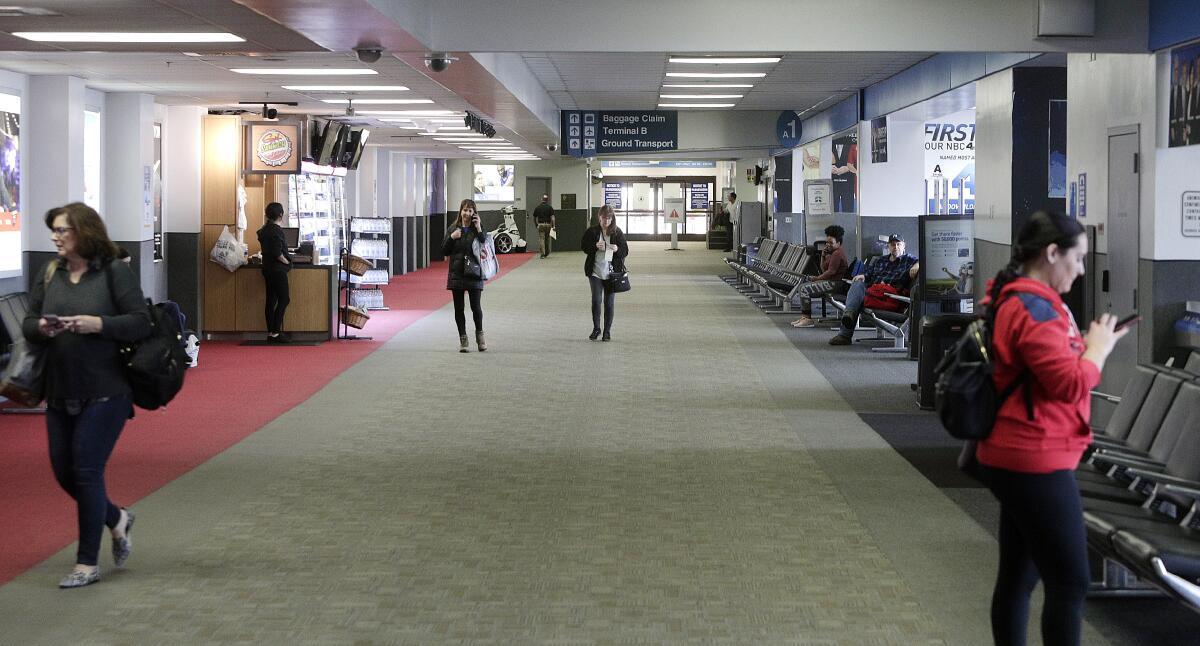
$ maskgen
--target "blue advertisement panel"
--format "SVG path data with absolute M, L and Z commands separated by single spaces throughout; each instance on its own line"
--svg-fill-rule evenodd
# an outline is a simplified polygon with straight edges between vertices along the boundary
M 711 185 L 707 182 L 703 183 L 689 183 L 689 201 L 688 210 L 707 210 L 711 199 L 709 190 Z
M 606 182 L 604 185 L 604 203 L 612 206 L 614 210 L 620 210 L 623 208 L 622 201 L 622 184 L 618 182 Z
M 646 153 L 678 149 L 678 120 L 676 111 L 560 111 L 560 149 L 563 156 L 588 157 L 600 154 L 633 153 Z

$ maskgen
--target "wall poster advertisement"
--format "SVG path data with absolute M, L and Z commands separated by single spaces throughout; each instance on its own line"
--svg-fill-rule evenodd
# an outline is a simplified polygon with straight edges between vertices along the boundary
M 488 201 L 511 202 L 515 200 L 515 166 L 511 164 L 475 164 L 473 176 L 474 200 L 479 201 Z
M 974 293 L 974 228 L 973 215 L 925 215 L 920 218 L 920 269 L 922 284 L 922 297 L 928 304 L 940 301 L 971 301 Z M 949 309 L 943 304 L 939 311 L 964 311 L 961 305 L 952 305 Z
M 20 198 L 20 97 L 0 93 L 0 277 L 10 277 L 20 275 L 22 268 L 22 254 Z
M 816 180 L 821 178 L 820 173 L 820 142 L 814 142 L 800 147 L 800 155 L 802 171 L 800 180 Z
M 1200 144 L 1200 42 L 1190 45 L 1173 49 L 1171 53 L 1170 97 L 1169 112 L 1169 147 L 1173 147 Z
M 610 205 L 616 211 L 623 209 L 622 198 L 622 184 L 619 182 L 604 182 L 604 203 Z
M 832 139 L 832 171 L 834 211 L 838 213 L 857 213 L 857 194 L 858 138 L 857 128 Z
M 1048 198 L 1065 198 L 1067 191 L 1066 168 L 1067 138 L 1067 100 L 1051 100 L 1049 104 L 1048 149 Z
M 928 214 L 974 214 L 975 205 L 975 110 L 965 110 L 944 116 L 939 122 L 924 123 L 924 144 L 926 197 Z
M 886 163 L 888 159 L 887 138 L 887 117 L 885 116 L 871 120 L 871 145 L 872 163 Z
M 247 125 L 246 136 L 246 172 L 262 174 L 295 174 L 300 172 L 302 152 L 299 125 L 270 122 Z

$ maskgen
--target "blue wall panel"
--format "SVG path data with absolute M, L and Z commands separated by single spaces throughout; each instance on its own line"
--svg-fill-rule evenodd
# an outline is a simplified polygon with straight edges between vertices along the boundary
M 1200 4 L 1193 0 L 1151 0 L 1149 8 L 1149 41 L 1148 46 L 1150 50 L 1159 50 L 1194 39 L 1200 39 Z
M 866 120 L 882 116 L 915 104 L 1035 57 L 1038 54 L 1018 53 L 943 53 L 931 57 L 889 78 L 863 90 L 863 119 Z
M 803 120 L 801 145 L 852 127 L 856 126 L 860 118 L 859 103 L 859 92 L 823 111 L 809 118 Z

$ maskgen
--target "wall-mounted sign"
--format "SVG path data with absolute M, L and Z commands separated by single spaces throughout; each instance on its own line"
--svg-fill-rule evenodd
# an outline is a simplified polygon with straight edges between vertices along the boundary
M 888 159 L 887 128 L 887 117 L 885 116 L 871 120 L 871 151 L 872 163 L 886 163 Z
M 247 173 L 272 174 L 294 174 L 300 171 L 301 154 L 299 126 L 295 124 L 267 123 L 255 123 L 247 126 L 246 133 L 247 156 L 245 168 Z
M 1077 186 L 1077 201 L 1078 217 L 1082 219 L 1086 218 L 1086 173 L 1080 173 L 1078 177 Z
M 924 124 L 924 149 L 927 214 L 973 214 L 975 206 L 975 110 L 969 109 L 942 117 L 938 122 L 928 122 Z
M 678 149 L 678 119 L 676 111 L 560 111 L 560 149 L 562 155 L 577 157 L 590 157 L 598 154 L 645 153 Z
M 833 214 L 833 186 L 831 180 L 804 180 L 804 207 L 806 215 L 813 216 L 827 216 Z
M 684 202 L 683 198 L 663 198 L 663 210 L 664 220 L 668 223 L 682 223 L 684 220 Z
M 707 210 L 710 202 L 710 184 L 706 182 L 704 183 L 689 183 L 689 210 Z
M 781 112 L 777 120 L 776 127 L 777 138 L 781 147 L 788 148 L 793 148 L 799 145 L 802 134 L 802 121 L 799 115 L 794 111 L 789 110 Z
M 618 182 L 606 182 L 604 185 L 604 203 L 610 205 L 615 210 L 620 210 L 623 208 L 622 199 L 622 184 Z
M 1182 196 L 1181 214 L 1182 220 L 1182 235 L 1188 237 L 1200 237 L 1200 190 L 1195 191 L 1183 191 Z
M 601 168 L 644 168 L 648 167 L 657 168 L 716 168 L 716 161 L 658 161 L 626 160 L 601 160 Z

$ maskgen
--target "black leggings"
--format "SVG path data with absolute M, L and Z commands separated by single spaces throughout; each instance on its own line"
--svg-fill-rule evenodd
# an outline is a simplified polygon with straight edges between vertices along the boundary
M 466 336 L 465 304 L 464 293 L 469 293 L 470 306 L 472 311 L 474 324 L 476 332 L 483 332 L 483 314 L 481 304 L 481 289 L 472 289 L 468 290 L 458 289 L 452 289 L 456 325 L 460 336 Z
M 589 276 L 591 291 L 591 311 L 594 329 L 599 330 L 601 318 L 601 301 L 603 301 L 603 331 L 609 334 L 613 322 L 615 303 L 615 294 L 607 282 L 594 276 Z
M 1089 584 L 1086 537 L 1078 486 L 1073 470 L 1062 470 L 1044 474 L 1023 473 L 984 466 L 984 480 L 1001 505 L 999 570 L 992 600 L 991 619 L 995 644 L 999 646 L 1025 645 L 1031 595 L 1040 577 L 1044 584 L 1045 596 L 1041 627 L 1043 642 L 1049 646 L 1072 646 L 1080 644 L 1083 607 Z
M 283 321 L 286 309 L 290 302 L 288 273 L 284 271 L 266 270 L 263 273 L 266 287 L 265 314 L 268 333 L 278 333 L 282 331 Z

